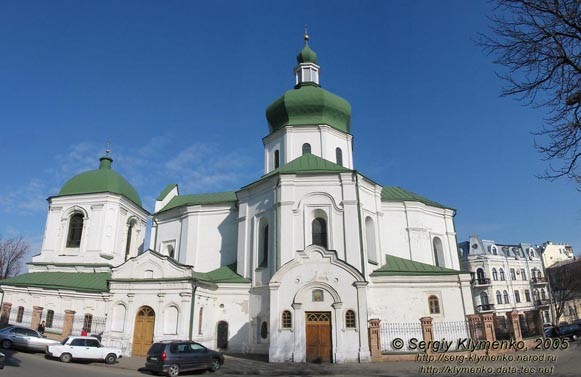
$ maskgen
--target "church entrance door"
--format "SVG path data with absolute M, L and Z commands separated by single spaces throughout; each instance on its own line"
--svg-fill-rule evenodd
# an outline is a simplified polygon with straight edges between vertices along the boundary
M 146 356 L 146 354 L 153 342 L 154 327 L 155 321 L 155 313 L 151 307 L 143 306 L 138 311 L 135 321 L 132 352 L 132 356 Z
M 228 345 L 228 323 L 224 321 L 220 321 L 217 326 L 217 348 L 223 350 L 227 349 Z
M 306 312 L 306 358 L 307 362 L 321 363 L 324 362 L 331 362 L 332 356 L 331 312 Z

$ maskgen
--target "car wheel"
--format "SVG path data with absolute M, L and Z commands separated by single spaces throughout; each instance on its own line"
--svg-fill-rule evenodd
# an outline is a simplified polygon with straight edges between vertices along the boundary
M 10 340 L 6 339 L 4 340 L 2 340 L 1 345 L 2 348 L 6 349 L 10 349 L 12 346 L 12 342 Z
M 168 373 L 167 371 L 168 376 L 173 377 L 177 377 L 179 374 L 179 366 L 176 364 L 171 364 L 168 369 Z
M 220 360 L 217 358 L 215 358 L 211 360 L 210 366 L 209 370 L 212 372 L 217 371 L 221 366 Z
M 116 362 L 117 358 L 115 354 L 108 354 L 105 359 L 105 363 L 108 364 L 114 364 Z
M 60 361 L 66 363 L 68 363 L 72 361 L 72 355 L 68 353 L 63 353 L 60 357 Z

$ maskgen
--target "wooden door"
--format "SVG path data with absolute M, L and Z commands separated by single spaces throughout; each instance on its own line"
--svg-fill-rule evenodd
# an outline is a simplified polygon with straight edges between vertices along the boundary
M 132 352 L 132 356 L 145 356 L 150 347 L 153 343 L 153 339 L 155 319 L 155 313 L 150 307 L 144 306 L 139 309 L 135 321 L 133 343 Z
M 217 326 L 217 348 L 219 349 L 226 350 L 228 346 L 228 323 L 224 321 L 220 321 Z
M 332 346 L 331 323 L 331 317 L 330 312 L 311 312 L 306 314 L 306 358 L 307 362 L 313 362 L 318 363 L 327 362 L 331 362 L 332 358 Z

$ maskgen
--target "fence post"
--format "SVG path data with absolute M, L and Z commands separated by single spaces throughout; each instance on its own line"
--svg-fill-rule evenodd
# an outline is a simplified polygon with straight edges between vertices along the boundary
M 522 340 L 522 334 L 520 326 L 518 310 L 513 310 L 506 313 L 506 314 L 508 321 L 508 327 L 511 334 L 512 338 L 518 341 Z
M 369 334 L 369 346 L 372 359 L 381 355 L 381 342 L 380 325 L 381 319 L 369 319 L 369 329 L 368 327 Z
M 433 340 L 433 322 L 432 324 L 433 318 L 431 317 L 422 317 L 420 318 L 422 329 L 423 340 L 427 342 Z
M 2 307 L 0 319 L 0 326 L 4 327 L 4 326 L 8 325 L 11 311 L 12 303 L 4 302 L 2 305 Z
M 44 308 L 39 306 L 33 306 L 33 311 L 32 316 L 31 323 L 30 327 L 36 330 L 37 329 L 42 317 L 42 313 Z
M 65 337 L 70 335 L 72 333 L 74 318 L 74 316 L 76 312 L 72 310 L 65 310 L 65 314 L 62 332 L 61 335 Z
M 482 318 L 477 314 L 468 314 L 466 316 L 468 323 L 469 330 L 469 334 L 472 339 L 478 340 L 483 339 L 483 331 Z
M 494 324 L 494 313 L 483 313 L 482 315 L 481 313 L 483 323 L 485 340 L 490 341 L 495 341 L 496 339 Z

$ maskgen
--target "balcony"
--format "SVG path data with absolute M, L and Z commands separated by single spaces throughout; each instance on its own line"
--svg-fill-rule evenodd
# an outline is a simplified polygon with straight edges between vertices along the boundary
M 547 280 L 546 277 L 532 277 L 531 280 L 532 284 L 535 285 L 542 285 L 547 284 Z
M 494 311 L 494 304 L 483 304 L 481 305 L 477 305 L 477 310 L 479 313 L 488 312 Z
M 550 305 L 550 301 L 547 299 L 536 299 L 535 302 L 536 306 L 540 307 L 541 306 L 548 306 Z
M 488 278 L 475 278 L 472 284 L 475 287 L 481 287 L 490 286 L 491 284 L 491 280 Z

